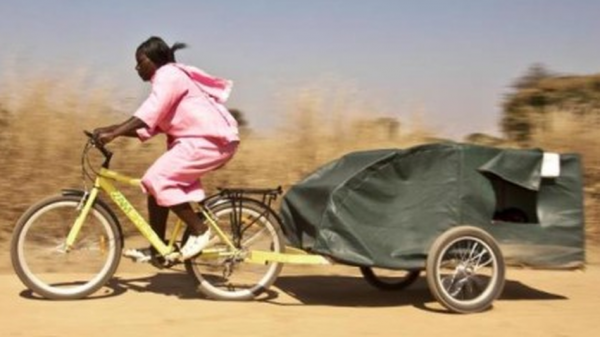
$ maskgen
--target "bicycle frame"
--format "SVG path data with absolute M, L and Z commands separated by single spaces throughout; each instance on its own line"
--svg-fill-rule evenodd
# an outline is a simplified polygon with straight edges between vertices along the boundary
M 104 191 L 109 197 L 119 208 L 122 212 L 134 225 L 138 230 L 163 257 L 174 252 L 174 244 L 183 227 L 183 222 L 178 219 L 168 244 L 163 242 L 144 218 L 120 191 L 113 182 L 117 182 L 140 188 L 141 186 L 141 180 L 105 168 L 101 168 L 99 173 L 95 180 L 93 188 L 90 191 L 83 199 L 83 207 L 68 235 L 66 241 L 66 249 L 69 250 L 73 245 L 82 226 L 98 196 L 100 190 Z M 208 224 L 223 241 L 228 246 L 235 249 L 234 245 L 216 224 L 205 208 L 200 209 L 208 221 Z

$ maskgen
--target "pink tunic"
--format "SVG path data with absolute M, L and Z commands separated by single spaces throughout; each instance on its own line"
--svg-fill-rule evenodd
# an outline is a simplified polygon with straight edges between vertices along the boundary
M 200 179 L 203 174 L 214 170 L 225 164 L 235 153 L 239 140 L 237 123 L 222 103 L 228 98 L 232 85 L 230 81 L 213 77 L 194 67 L 172 63 L 160 67 L 151 79 L 152 93 L 134 114 L 146 124 L 147 128 L 139 129 L 137 133 L 141 141 L 145 141 L 157 134 L 164 132 L 167 136 L 167 151 L 153 163 L 142 178 L 142 184 L 145 191 L 155 197 L 159 205 L 168 207 L 186 202 L 203 200 L 205 196 Z

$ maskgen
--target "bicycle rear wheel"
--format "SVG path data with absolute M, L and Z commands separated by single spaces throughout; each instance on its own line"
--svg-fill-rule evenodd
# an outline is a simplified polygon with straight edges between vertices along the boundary
M 81 196 L 59 196 L 46 199 L 32 206 L 18 221 L 13 234 L 11 245 L 11 258 L 14 270 L 22 282 L 32 291 L 46 298 L 53 299 L 73 299 L 82 298 L 94 293 L 107 282 L 117 269 L 119 263 L 122 244 L 119 228 L 115 221 L 105 209 L 97 203 L 92 208 L 72 248 L 67 251 L 65 245 L 67 236 L 79 213 L 78 206 L 81 200 Z
M 282 268 L 282 263 L 267 262 L 263 264 L 249 263 L 244 262 L 242 256 L 232 256 L 213 258 L 201 255 L 185 262 L 186 270 L 199 281 L 199 290 L 209 298 L 223 300 L 247 300 L 252 299 L 269 288 L 277 278 Z M 236 200 L 236 206 L 229 199 L 211 208 L 212 213 L 216 216 L 219 227 L 242 253 L 252 250 L 279 252 L 284 252 L 284 243 L 277 218 L 267 206 L 251 199 Z M 227 252 L 231 249 L 216 236 L 211 239 L 211 243 L 206 249 L 222 249 Z

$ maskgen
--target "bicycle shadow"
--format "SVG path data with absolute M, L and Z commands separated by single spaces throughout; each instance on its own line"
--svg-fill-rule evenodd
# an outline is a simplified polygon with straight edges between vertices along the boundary
M 385 291 L 377 289 L 368 284 L 363 278 L 336 275 L 330 276 L 315 275 L 313 276 L 280 276 L 275 283 L 276 288 L 299 302 L 297 303 L 285 303 L 278 301 L 267 301 L 273 305 L 290 306 L 322 305 L 338 307 L 378 307 L 401 306 L 413 306 L 424 310 L 445 313 L 449 312 L 436 305 L 429 307 L 436 302 L 429 290 L 425 277 L 421 277 L 412 285 L 402 291 Z M 568 297 L 543 291 L 529 286 L 518 281 L 506 280 L 503 292 L 499 300 L 564 300 Z
M 121 289 L 135 291 L 141 293 L 148 292 L 168 296 L 174 296 L 179 299 L 188 300 L 213 300 L 206 296 L 199 290 L 197 281 L 185 272 L 159 272 L 153 275 L 142 277 L 129 278 L 121 277 L 117 277 L 112 280 L 108 286 L 114 289 Z M 258 296 L 256 300 L 261 301 L 273 300 L 278 296 L 277 292 L 269 289 L 262 294 Z
M 171 296 L 176 296 L 181 299 L 197 299 L 201 297 L 194 280 L 187 274 L 170 271 L 168 272 L 158 272 L 152 275 L 131 278 L 116 275 L 111 279 L 100 289 L 95 293 L 82 299 L 77 299 L 78 301 L 85 300 L 83 301 L 105 299 L 122 295 L 129 291 L 133 291 L 141 293 L 147 292 Z M 27 299 L 36 300 L 48 300 L 34 293 L 30 290 L 26 289 L 21 292 L 20 296 Z M 77 283 L 60 283 L 55 286 L 68 286 L 77 285 Z
M 87 301 L 105 299 L 122 295 L 129 291 L 133 291 L 139 293 L 150 293 L 168 296 L 174 296 L 179 299 L 188 300 L 210 300 L 198 290 L 197 281 L 185 272 L 169 270 L 164 272 L 160 271 L 152 275 L 131 277 L 121 276 L 116 275 L 111 279 L 99 290 L 95 293 L 87 297 L 75 300 L 80 301 Z M 36 294 L 29 289 L 25 289 L 18 294 L 24 298 L 32 300 L 49 301 L 51 299 L 44 298 Z M 278 295 L 276 291 L 269 289 L 262 294 L 258 296 L 257 301 L 266 301 L 275 299 Z M 77 285 L 77 283 L 60 283 L 55 286 L 68 286 Z
M 80 301 L 85 301 L 105 299 L 122 295 L 128 290 L 116 283 L 114 279 L 111 279 L 99 290 L 95 292 L 95 293 L 84 298 L 77 298 L 71 300 Z M 20 297 L 31 300 L 46 301 L 54 301 L 51 299 L 45 298 L 35 293 L 32 290 L 26 289 L 19 293 Z M 60 283 L 52 284 L 55 286 L 75 286 L 81 284 L 76 282 L 71 282 L 69 283 Z M 61 299 L 61 301 L 69 301 L 69 299 Z
M 158 272 L 152 275 L 131 278 L 119 276 L 112 280 L 113 286 L 126 289 L 126 291 L 134 291 L 140 293 L 153 293 L 168 296 L 174 296 L 180 299 L 197 299 L 202 297 L 197 288 L 197 282 L 185 273 L 171 272 Z

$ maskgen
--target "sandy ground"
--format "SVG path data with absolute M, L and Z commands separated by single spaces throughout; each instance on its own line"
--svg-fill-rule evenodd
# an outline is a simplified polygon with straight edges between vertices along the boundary
M 479 314 L 463 315 L 447 313 L 431 296 L 423 277 L 409 289 L 399 292 L 383 292 L 370 287 L 361 277 L 357 269 L 345 266 L 285 266 L 274 287 L 259 299 L 247 302 L 225 302 L 203 299 L 188 276 L 181 268 L 172 270 L 158 270 L 148 265 L 139 265 L 123 260 L 113 280 L 92 298 L 72 301 L 52 301 L 40 299 L 24 288 L 10 267 L 7 249 L 3 247 L 0 257 L 0 336 L 156 336 L 160 335 L 179 336 L 329 336 L 442 336 L 446 335 L 475 336 L 600 336 L 600 251 L 594 249 L 588 255 L 589 264 L 585 270 L 573 271 L 547 271 L 509 268 L 504 293 L 491 310 Z

